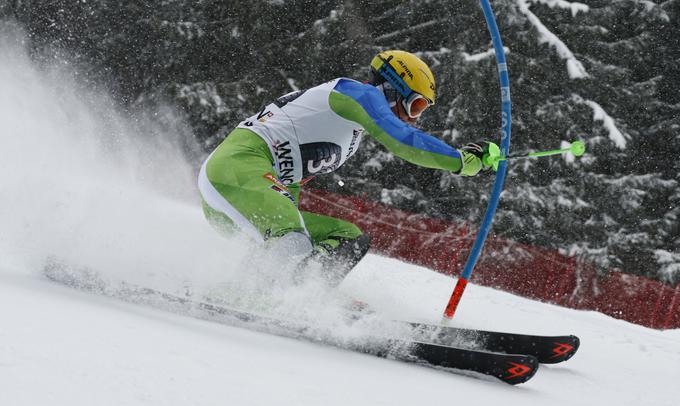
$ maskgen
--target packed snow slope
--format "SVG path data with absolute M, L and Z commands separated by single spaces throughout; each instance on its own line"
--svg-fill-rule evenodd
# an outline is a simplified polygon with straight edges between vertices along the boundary
M 0 383 L 0 404 L 7 405 L 310 405 L 421 405 L 448 404 L 485 405 L 511 404 L 534 405 L 676 405 L 680 396 L 680 331 L 654 331 L 592 312 L 582 312 L 539 303 L 471 284 L 455 321 L 459 325 L 551 334 L 576 333 L 583 341 L 578 354 L 565 364 L 550 366 L 542 365 L 533 380 L 516 388 L 500 383 L 377 358 L 325 346 L 185 317 L 57 286 L 25 271 L 4 268 L 0 272 Z M 371 302 L 385 314 L 400 318 L 436 321 L 453 283 L 451 279 L 419 267 L 372 255 L 352 273 L 341 289 Z
M 93 269 L 108 277 L 175 292 L 188 285 L 202 292 L 228 292 L 247 308 L 275 304 L 279 314 L 292 314 L 329 327 L 343 310 L 342 300 L 311 278 L 309 283 L 291 286 L 264 254 L 238 238 L 224 239 L 212 230 L 202 218 L 194 184 L 197 162 L 185 157 L 179 143 L 187 138 L 172 112 L 120 112 L 112 101 L 62 59 L 31 61 L 24 48 L 25 39 L 17 28 L 0 21 L 0 210 L 0 405 L 415 405 L 454 404 L 477 405 L 677 405 L 680 398 L 680 331 L 654 331 L 595 313 L 560 308 L 473 285 L 469 286 L 454 321 L 461 326 L 544 334 L 577 334 L 583 342 L 577 355 L 565 364 L 541 367 L 535 379 L 519 387 L 363 355 L 323 345 L 270 335 L 81 292 L 48 282 L 41 273 L 50 258 Z M 425 269 L 370 254 L 338 289 L 342 295 L 369 302 L 380 317 L 437 322 L 455 281 Z M 338 340 L 358 332 L 335 330 Z

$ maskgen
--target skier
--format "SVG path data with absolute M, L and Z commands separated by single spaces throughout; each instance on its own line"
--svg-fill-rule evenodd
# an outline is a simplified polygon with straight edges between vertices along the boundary
M 396 156 L 423 167 L 446 170 L 464 176 L 473 176 L 486 167 L 483 163 L 483 156 L 488 150 L 487 143 L 469 144 L 458 150 L 413 126 L 424 111 L 435 103 L 435 81 L 431 70 L 420 58 L 408 52 L 395 50 L 381 52 L 372 59 L 369 71 L 370 79 L 366 84 L 347 78 L 338 78 L 309 89 L 291 92 L 266 105 L 260 112 L 242 121 L 210 155 L 201 167 L 198 181 L 205 215 L 209 222 L 224 233 L 238 228 L 257 241 L 265 242 L 278 258 L 286 256 L 296 265 L 313 257 L 323 264 L 328 280 L 337 284 L 368 251 L 371 241 L 358 227 L 347 221 L 298 210 L 298 199 L 301 186 L 307 178 L 336 170 L 358 150 L 364 135 L 370 135 Z

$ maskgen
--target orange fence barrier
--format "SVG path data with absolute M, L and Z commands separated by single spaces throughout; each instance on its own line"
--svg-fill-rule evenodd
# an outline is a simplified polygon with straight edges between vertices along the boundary
M 473 283 L 496 288 L 526 297 L 576 309 L 593 310 L 638 324 L 659 329 L 680 328 L 680 283 L 675 288 L 643 277 L 614 271 L 599 276 L 593 265 L 561 254 L 557 250 L 517 243 L 490 235 L 472 277 Z M 301 207 L 306 210 L 348 220 L 356 224 L 372 237 L 372 249 L 381 254 L 424 266 L 449 275 L 458 275 L 462 270 L 474 240 L 476 229 L 468 224 L 449 222 L 403 211 L 384 205 L 350 197 L 314 190 L 307 190 L 302 194 Z

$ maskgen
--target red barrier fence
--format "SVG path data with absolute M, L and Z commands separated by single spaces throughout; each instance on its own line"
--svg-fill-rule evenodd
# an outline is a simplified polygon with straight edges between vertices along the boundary
M 514 293 L 522 296 L 576 309 L 595 310 L 614 317 L 657 329 L 680 328 L 680 284 L 674 288 L 657 281 L 619 272 L 610 272 L 603 276 L 598 275 L 594 266 L 562 255 L 556 250 L 516 243 L 490 235 L 472 277 L 472 282 Z M 449 275 L 458 275 L 463 268 L 477 231 L 466 224 L 448 222 L 402 211 L 377 203 L 367 202 L 355 197 L 348 197 L 320 191 L 304 191 L 300 206 L 306 210 L 350 220 L 372 237 L 372 248 L 379 253 L 424 266 Z

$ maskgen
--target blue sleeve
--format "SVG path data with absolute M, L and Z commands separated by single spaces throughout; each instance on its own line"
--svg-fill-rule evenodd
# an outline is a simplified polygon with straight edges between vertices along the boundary
M 459 159 L 461 158 L 459 151 L 437 138 L 401 121 L 391 110 L 387 101 L 381 91 L 373 86 L 347 79 L 340 79 L 334 89 L 341 94 L 347 96 L 359 104 L 370 120 L 385 133 L 388 137 L 402 145 L 427 152 Z M 386 143 L 381 140 L 379 134 L 375 134 L 367 125 L 372 127 L 369 123 L 361 122 L 366 120 L 356 116 L 355 120 L 389 149 L 391 142 Z

